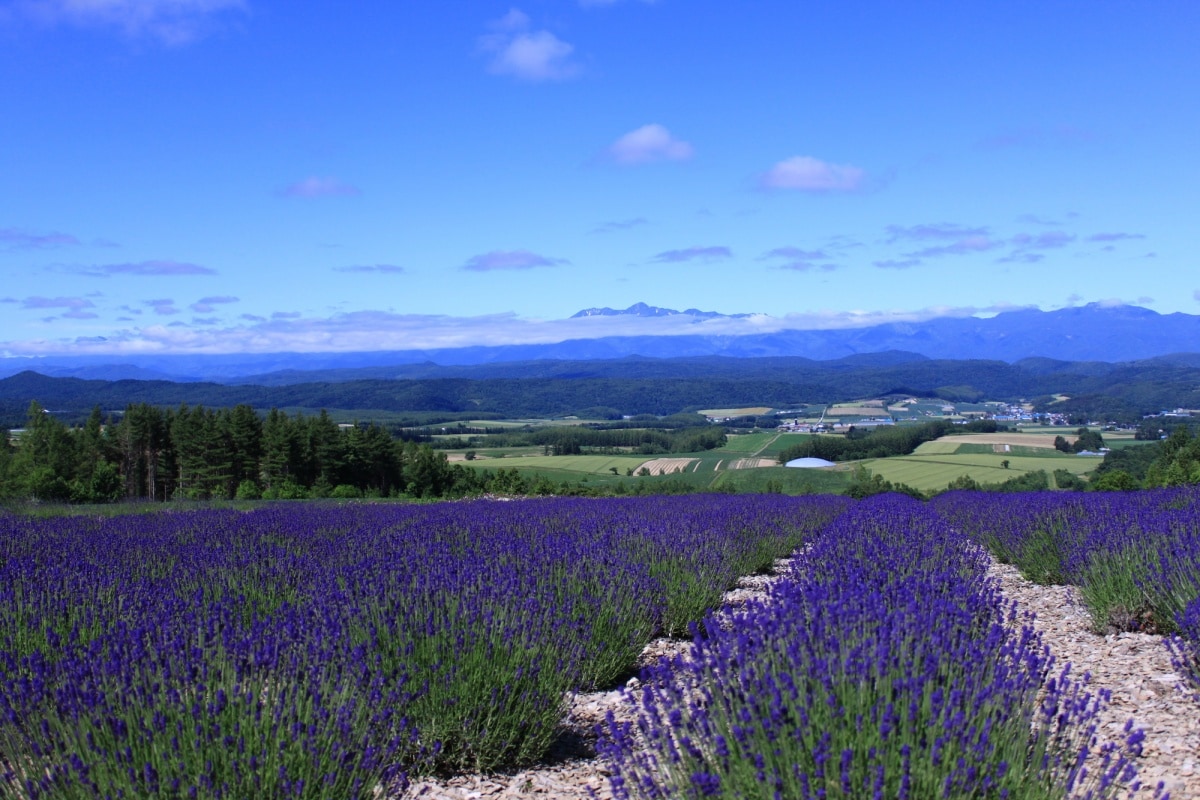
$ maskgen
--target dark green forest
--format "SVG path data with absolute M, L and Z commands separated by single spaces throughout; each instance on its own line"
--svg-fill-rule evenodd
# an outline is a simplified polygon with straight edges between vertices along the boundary
M 136 501 L 385 497 L 441 497 L 489 491 L 489 481 L 498 480 L 508 489 L 513 476 L 490 477 L 454 464 L 425 444 L 397 439 L 383 427 L 372 424 L 338 425 L 326 414 L 290 416 L 273 409 L 264 418 L 246 404 L 217 410 L 197 406 L 162 409 L 146 404 L 129 405 L 122 415 L 105 420 L 96 406 L 82 426 L 70 427 L 35 402 L 30 405 L 25 425 L 16 442 L 0 441 L 0 497 L 48 502 L 103 503 L 125 500 Z
M 94 404 L 113 411 L 138 402 L 165 408 L 184 404 L 226 409 L 242 404 L 255 408 L 330 409 L 434 414 L 436 419 L 585 416 L 602 419 L 639 414 L 662 416 L 704 408 L 761 405 L 780 407 L 902 394 L 935 397 L 956 401 L 1034 399 L 1037 411 L 1054 410 L 1080 420 L 1135 422 L 1146 414 L 1178 407 L 1200 407 L 1200 368 L 1173 362 L 1151 361 L 1116 364 L 1030 359 L 1022 362 L 913 360 L 892 364 L 853 365 L 796 358 L 739 359 L 713 357 L 672 359 L 627 359 L 593 362 L 553 362 L 534 371 L 527 365 L 490 365 L 454 373 L 487 377 L 433 377 L 417 380 L 360 380 L 267 386 L 122 380 L 113 382 L 47 377 L 29 371 L 0 380 L 0 428 L 22 425 L 28 403 L 35 398 L 67 420 L 83 421 Z M 1054 400 L 1064 393 L 1070 400 Z
M 932 441 L 947 435 L 973 433 L 990 433 L 1000 429 L 996 422 L 989 420 L 979 420 L 964 424 L 955 424 L 949 421 L 938 420 L 919 425 L 905 426 L 887 426 L 872 428 L 850 428 L 845 437 L 814 436 L 786 449 L 779 454 L 778 459 L 782 465 L 793 459 L 814 457 L 833 462 L 851 460 L 882 458 L 911 454 L 922 443 Z
M 97 405 L 81 425 L 69 426 L 34 400 L 15 441 L 0 440 L 0 499 L 79 503 L 137 501 L 391 497 L 438 498 L 486 493 L 537 494 L 584 492 L 583 487 L 555 484 L 511 470 L 477 471 L 452 463 L 421 434 L 398 436 L 386 427 L 371 423 L 338 424 L 326 413 L 288 415 L 274 408 L 264 416 L 245 404 L 219 410 L 187 405 L 165 409 L 145 404 L 128 405 L 122 414 L 105 417 Z M 486 435 L 507 447 L 513 443 L 541 445 L 549 455 L 571 455 L 587 452 L 634 451 L 647 454 L 710 450 L 726 443 L 723 427 L 697 425 L 696 415 L 662 420 L 660 429 L 554 427 Z

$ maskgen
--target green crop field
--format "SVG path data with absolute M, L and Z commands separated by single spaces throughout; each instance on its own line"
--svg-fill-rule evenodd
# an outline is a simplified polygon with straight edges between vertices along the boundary
M 924 491 L 943 489 L 956 478 L 967 474 L 979 483 L 998 483 L 1031 471 L 1044 470 L 1050 474 L 1056 469 L 1064 469 L 1076 475 L 1081 475 L 1094 469 L 1099 465 L 1100 459 L 1057 454 L 1042 456 L 1024 456 L 1009 454 L 960 453 L 944 455 L 916 455 L 861 461 L 873 473 L 893 482 L 902 483 Z M 1002 460 L 1010 462 L 1007 469 L 1001 465 Z
M 769 433 L 754 433 L 748 434 L 729 435 L 725 446 L 720 448 L 720 452 L 735 454 L 742 456 L 755 453 L 764 447 L 776 435 Z
M 779 434 L 774 441 L 762 451 L 761 456 L 767 458 L 775 458 L 783 451 L 792 446 L 800 443 L 806 439 L 811 438 L 814 434 L 787 433 Z
M 478 459 L 469 463 L 472 467 L 484 469 L 516 469 L 543 472 L 547 470 L 574 474 L 577 479 L 579 474 L 611 474 L 610 468 L 615 467 L 622 476 L 629 467 L 635 469 L 648 459 L 643 456 L 579 455 L 550 456 L 538 455 L 521 456 L 490 459 Z
M 953 454 L 959 451 L 962 446 L 960 442 L 946 441 L 929 441 L 919 445 L 914 452 L 914 455 L 946 455 Z
M 762 492 L 767 490 L 769 484 L 787 494 L 818 493 L 839 493 L 849 485 L 851 474 L 849 470 L 801 469 L 779 467 L 723 471 L 709 485 L 715 490 L 746 492 Z

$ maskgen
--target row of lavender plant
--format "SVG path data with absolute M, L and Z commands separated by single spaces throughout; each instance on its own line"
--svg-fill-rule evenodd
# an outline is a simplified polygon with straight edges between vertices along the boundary
M 637 722 L 620 724 L 610 715 L 603 747 L 612 765 L 618 798 L 830 798 L 1107 797 L 1136 781 L 1132 761 L 1142 734 L 1128 731 L 1122 744 L 1096 746 L 1096 716 L 1103 699 L 1089 696 L 1063 672 L 1053 676 L 1050 654 L 1030 627 L 1020 627 L 985 574 L 986 555 L 924 505 L 899 495 L 884 495 L 866 500 L 837 519 L 806 551 L 787 580 L 725 622 L 711 617 L 685 656 L 646 671 L 640 697 L 630 696 Z
M 461 503 L 435 506 L 271 506 L 248 512 L 208 510 L 97 519 L 0 516 L 0 797 L 360 797 L 410 774 L 435 770 L 486 769 L 528 763 L 544 754 L 561 719 L 564 691 L 605 684 L 630 669 L 646 640 L 715 604 L 742 571 L 754 571 L 796 547 L 843 508 L 839 499 L 692 497 Z
M 933 502 L 949 521 L 989 547 L 1000 560 L 1015 564 L 1027 579 L 1042 583 L 1075 584 L 1090 610 L 1097 632 L 1136 630 L 1174 634 L 1167 640 L 1177 662 L 1200 692 L 1200 487 L 1193 486 L 1120 493 L 1045 493 L 1014 495 L 962 492 L 944 494 Z

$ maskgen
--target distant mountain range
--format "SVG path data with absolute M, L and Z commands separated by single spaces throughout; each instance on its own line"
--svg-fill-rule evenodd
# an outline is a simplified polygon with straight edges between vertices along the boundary
M 664 317 L 681 315 L 703 319 L 727 318 L 736 319 L 747 318 L 754 315 L 748 313 L 732 314 L 723 314 L 712 311 L 703 311 L 693 308 L 681 311 L 649 305 L 639 302 L 623 310 L 616 310 L 607 307 L 583 309 L 569 318 L 573 319 L 602 316 L 609 316 Z
M 274 384 L 415 376 L 440 371 L 435 368 L 552 360 L 578 362 L 639 356 L 658 359 L 715 356 L 739 358 L 798 357 L 821 361 L 888 353 L 884 360 L 904 358 L 997 360 L 1012 363 L 1031 358 L 1078 362 L 1127 362 L 1171 356 L 1176 363 L 1187 360 L 1178 354 L 1200 353 L 1200 316 L 1178 313 L 1164 315 L 1141 307 L 1091 304 L 1052 311 L 1020 310 L 1001 313 L 993 317 L 942 317 L 914 323 L 889 323 L 864 328 L 792 330 L 736 335 L 687 334 L 616 336 L 572 339 L 550 344 L 513 344 L 440 349 L 337 353 L 291 353 L 218 355 L 74 356 L 0 359 L 0 377 L 30 370 L 49 376 L 107 380 L 160 380 Z M 692 316 L 698 321 L 749 317 L 748 313 L 728 315 L 691 309 L 682 312 L 638 303 L 624 310 L 590 307 L 571 318 L 606 316 L 667 317 Z

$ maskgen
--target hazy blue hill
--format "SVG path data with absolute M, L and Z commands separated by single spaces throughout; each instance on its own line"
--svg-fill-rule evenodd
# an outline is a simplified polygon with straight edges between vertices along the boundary
M 336 353 L 271 353 L 267 354 L 71 356 L 0 359 L 0 377 L 31 369 L 47 375 L 113 380 L 134 378 L 284 385 L 321 380 L 422 378 L 440 374 L 437 368 L 558 362 L 613 361 L 635 356 L 661 360 L 720 356 L 737 359 L 794 358 L 824 361 L 902 351 L 916 358 L 951 360 L 980 359 L 1017 363 L 1030 358 L 1064 362 L 1132 362 L 1149 359 L 1182 366 L 1200 366 L 1200 336 L 1200 316 L 1177 313 L 1165 315 L 1140 307 L 1091 305 L 1049 311 L 1013 310 L 988 318 L 941 317 L 921 322 L 891 323 L 866 328 L 827 330 L 789 330 L 747 335 L 648 335 L 574 339 L 549 344 L 514 344 L 438 349 Z M 577 315 L 656 317 L 688 314 L 700 318 L 745 316 L 690 310 L 683 312 L 638 304 L 625 310 L 587 309 Z M 573 367 L 582 375 L 587 368 Z

